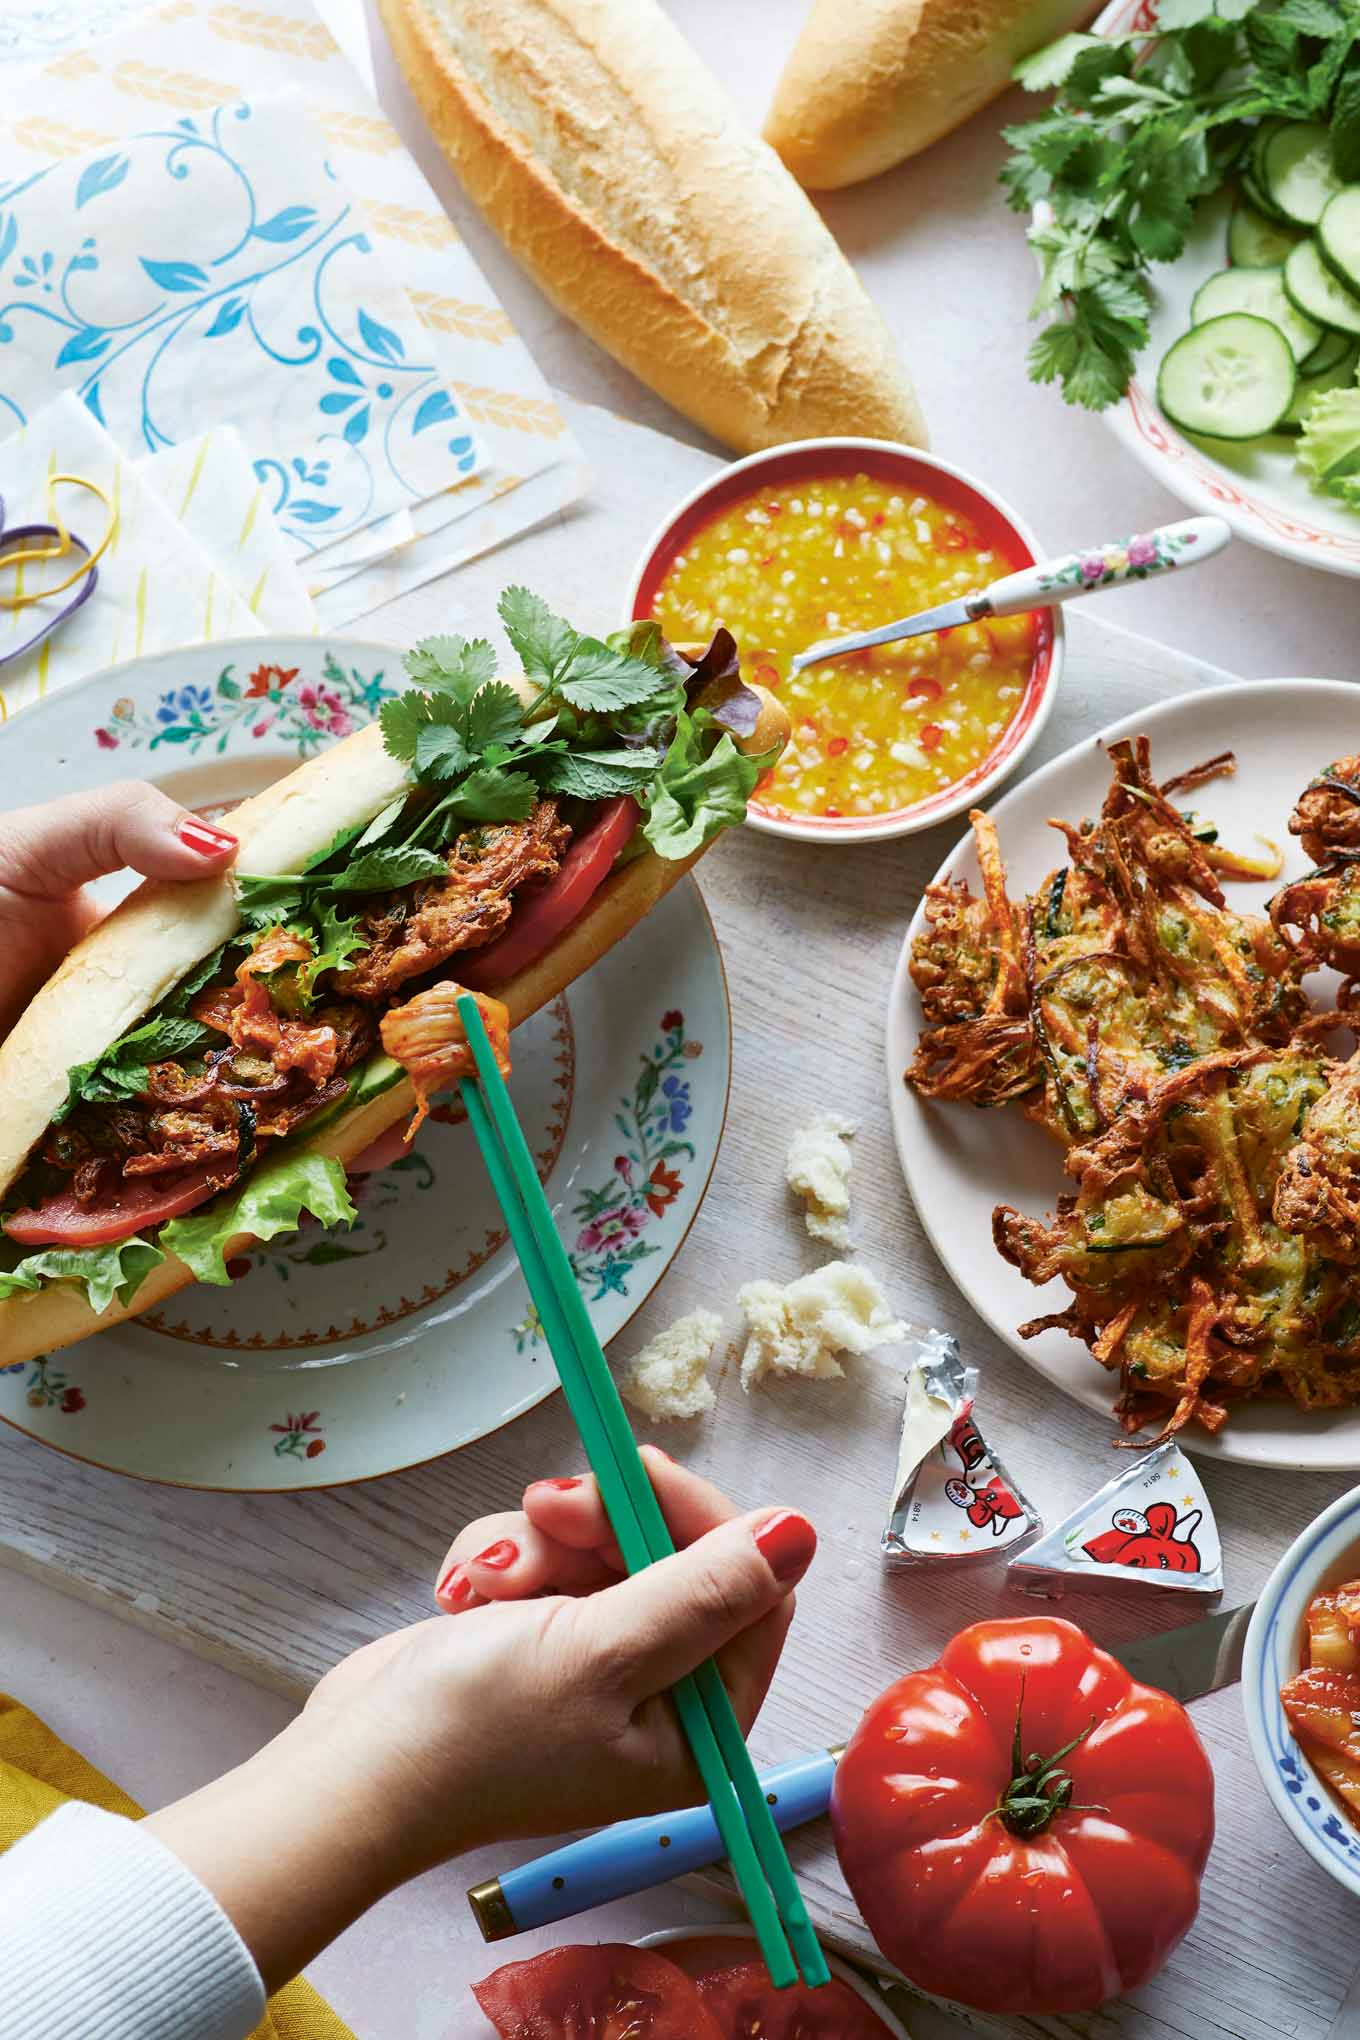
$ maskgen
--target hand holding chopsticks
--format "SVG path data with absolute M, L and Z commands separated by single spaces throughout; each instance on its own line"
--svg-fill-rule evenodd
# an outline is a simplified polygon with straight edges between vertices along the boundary
M 460 1086 L 472 1129 L 478 1141 L 626 1565 L 635 1573 L 675 1550 L 540 1184 L 474 1000 L 467 995 L 457 1002 L 478 1075 Z M 810 1986 L 825 1982 L 829 1974 L 718 1669 L 710 1659 L 673 1689 L 674 1701 L 773 1982 L 782 1988 L 796 1981 L 798 1966 Z

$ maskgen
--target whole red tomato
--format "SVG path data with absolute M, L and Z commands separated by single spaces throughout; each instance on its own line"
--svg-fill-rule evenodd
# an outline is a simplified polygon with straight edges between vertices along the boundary
M 848 1884 L 883 1954 L 918 1986 L 983 2010 L 1021 2014 L 1087 2010 L 1146 1981 L 1159 1969 L 1195 1919 L 1200 1876 L 1213 1838 L 1213 1782 L 1208 1759 L 1184 1709 L 1165 1693 L 1139 1684 L 1070 1622 L 1046 1616 L 975 1623 L 955 1637 L 934 1666 L 900 1680 L 869 1707 L 838 1766 L 831 1807 L 837 1850 Z

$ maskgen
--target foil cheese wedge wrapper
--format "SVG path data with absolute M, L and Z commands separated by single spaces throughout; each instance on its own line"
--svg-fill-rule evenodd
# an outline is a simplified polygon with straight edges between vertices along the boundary
M 1046 1598 L 1060 1598 L 1069 1589 L 1085 1587 L 1158 1588 L 1213 1598 L 1223 1591 L 1222 1549 L 1211 1504 L 1194 1467 L 1177 1442 L 1172 1439 L 1135 1459 L 1039 1542 L 1008 1565 L 1008 1584 L 1020 1591 Z
M 1040 1518 L 980 1433 L 974 1411 L 979 1374 L 962 1363 L 956 1339 L 936 1329 L 908 1325 L 907 1385 L 894 1489 L 879 1548 L 889 1565 L 900 1566 L 980 1558 L 1013 1549 L 1041 1528 Z

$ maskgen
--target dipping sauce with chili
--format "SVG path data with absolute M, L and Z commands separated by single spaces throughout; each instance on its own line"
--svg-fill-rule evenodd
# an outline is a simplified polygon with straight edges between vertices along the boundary
M 988 620 L 843 657 L 790 676 L 789 658 L 819 640 L 867 629 L 961 596 L 1029 563 L 1025 552 L 1002 550 L 966 511 L 888 479 L 861 472 L 830 474 L 755 488 L 688 533 L 651 593 L 649 608 L 673 642 L 705 642 L 718 625 L 726 626 L 744 652 L 744 671 L 775 691 L 792 716 L 793 736 L 779 764 L 756 792 L 759 807 L 799 818 L 878 817 L 917 803 L 965 778 L 994 751 L 1023 703 L 1045 626 L 1035 614 Z

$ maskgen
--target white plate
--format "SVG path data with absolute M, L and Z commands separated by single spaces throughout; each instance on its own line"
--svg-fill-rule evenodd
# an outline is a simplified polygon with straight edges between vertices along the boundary
M 177 1484 L 244 1490 L 290 1490 L 364 1479 L 427 1460 L 489 1433 L 551 1394 L 557 1381 L 471 1136 L 461 1117 L 427 1125 L 412 1156 L 358 1186 L 359 1220 L 350 1231 L 313 1229 L 258 1250 L 231 1288 L 192 1287 L 156 1312 L 39 1362 L 0 1369 L 0 1417 L 44 1442 L 103 1467 Z M 698 887 L 686 879 L 620 947 L 515 1035 L 513 1094 L 604 1341 L 618 1333 L 656 1286 L 696 1216 L 718 1151 L 730 1079 L 730 1015 L 720 954 Z M 167 654 L 89 677 L 0 729 L 0 775 L 29 802 L 135 775 L 150 777 L 193 806 L 213 812 L 254 791 L 364 720 L 400 685 L 400 654 L 375 643 L 299 639 L 231 641 Z
M 1294 459 L 1290 441 L 1280 436 L 1240 447 L 1189 438 L 1170 423 L 1155 401 L 1157 370 L 1165 351 L 1191 325 L 1190 304 L 1196 290 L 1211 273 L 1227 266 L 1226 235 L 1230 204 L 1225 194 L 1199 208 L 1187 249 L 1174 264 L 1155 264 L 1149 273 L 1154 292 L 1149 344 L 1140 357 L 1139 372 L 1122 401 L 1101 414 L 1116 436 L 1165 487 L 1195 510 L 1221 515 L 1242 538 L 1284 557 L 1335 573 L 1360 576 L 1360 513 L 1348 511 L 1339 501 L 1314 491 Z M 1112 34 L 1149 26 L 1156 13 L 1149 0 L 1113 0 L 1094 24 L 1094 33 Z
M 887 1027 L 888 1091 L 899 1158 L 920 1219 L 942 1262 L 972 1307 L 1012 1349 L 1085 1407 L 1109 1417 L 1117 1384 L 1080 1343 L 1059 1330 L 1021 1341 L 1015 1326 L 1067 1301 L 1065 1284 L 1034 1287 L 994 1249 L 991 1211 L 1002 1202 L 1033 1212 L 1049 1212 L 1066 1185 L 1058 1148 L 1014 1107 L 998 1112 L 920 1100 L 901 1080 L 924 1023 L 908 968 L 910 947 L 925 918 L 919 906 L 904 941 L 890 996 Z M 1165 778 L 1231 745 L 1239 758 L 1236 777 L 1214 781 L 1195 793 L 1195 807 L 1218 823 L 1225 843 L 1247 851 L 1258 829 L 1286 850 L 1285 876 L 1268 884 L 1230 884 L 1232 904 L 1259 909 L 1284 880 L 1308 869 L 1308 861 L 1285 826 L 1298 792 L 1323 765 L 1360 744 L 1360 692 L 1344 683 L 1302 679 L 1241 684 L 1187 695 L 1114 723 L 1102 738 L 1145 732 L 1151 739 L 1154 771 Z M 1036 772 L 992 807 L 1013 888 L 1032 889 L 1063 860 L 1061 840 L 1045 823 L 1098 813 L 1111 777 L 1101 738 L 1089 738 Z M 1360 1464 L 1360 1409 L 1308 1413 L 1280 1400 L 1237 1406 L 1218 1438 L 1188 1432 L 1182 1440 L 1190 1451 L 1258 1465 L 1319 1470 L 1351 1469 Z M 961 877 L 980 886 L 971 834 L 940 869 L 935 882 Z

